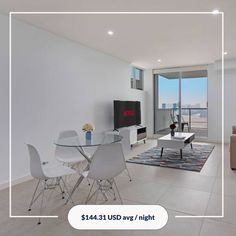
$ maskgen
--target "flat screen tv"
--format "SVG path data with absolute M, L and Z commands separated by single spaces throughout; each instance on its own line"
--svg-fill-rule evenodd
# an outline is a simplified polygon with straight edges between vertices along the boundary
M 122 127 L 126 127 L 134 125 L 140 125 L 141 123 L 141 117 L 140 102 L 138 101 L 126 101 L 114 100 L 114 129 L 117 129 Z

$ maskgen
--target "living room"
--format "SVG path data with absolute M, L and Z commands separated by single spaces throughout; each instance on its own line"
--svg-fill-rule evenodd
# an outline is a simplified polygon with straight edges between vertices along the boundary
M 208 0 L 203 7 L 193 1 L 186 3 L 182 1 L 176 7 L 172 0 L 165 3 L 158 1 L 147 7 L 152 1 L 136 3 L 136 10 L 131 9 L 132 3 L 118 3 L 114 7 L 107 2 L 103 7 L 95 3 L 71 3 L 70 8 L 63 5 L 38 4 L 26 0 L 20 5 L 13 1 L 2 1 L 0 12 L 0 25 L 2 33 L 0 44 L 1 54 L 0 59 L 2 78 L 1 95 L 2 133 L 0 140 L 2 148 L 1 153 L 2 165 L 0 175 L 0 189 L 1 235 L 65 235 L 104 235 L 143 235 L 143 230 L 79 230 L 72 228 L 68 221 L 68 214 L 74 205 L 94 204 L 99 207 L 105 205 L 161 205 L 168 214 L 168 221 L 162 229 L 144 231 L 151 235 L 223 235 L 235 235 L 236 231 L 235 211 L 236 181 L 235 163 L 232 159 L 235 144 L 231 144 L 231 154 L 229 147 L 236 114 L 233 104 L 235 100 L 236 50 L 234 41 L 236 34 L 233 24 L 235 20 L 234 11 L 235 5 L 234 1 L 217 2 Z M 103 189 L 108 186 L 95 181 L 98 188 L 91 197 L 93 178 L 87 178 L 90 162 L 108 145 L 114 148 L 122 147 L 121 156 L 124 156 L 123 172 L 115 178 L 116 182 L 106 182 L 115 192 L 103 195 Z M 34 150 L 38 151 L 43 169 L 49 165 L 55 165 L 54 170 L 61 164 L 69 176 L 56 178 L 55 186 L 61 187 L 59 181 L 65 181 L 63 190 L 51 191 L 51 184 L 45 184 L 46 191 L 35 200 L 32 195 L 37 183 L 31 163 L 30 156 Z M 60 158 L 61 153 L 82 160 L 80 164 L 63 162 Z M 67 131 L 75 131 L 73 136 L 59 138 Z M 106 167 L 105 162 L 103 172 L 108 174 L 110 166 Z M 42 216 L 55 216 L 59 217 L 54 219 Z M 173 84 L 173 91 L 169 84 L 165 87 L 164 83 Z M 197 85 L 204 80 L 204 87 Z M 41 206 L 41 196 L 45 197 Z M 174 127 L 172 136 L 170 126 Z

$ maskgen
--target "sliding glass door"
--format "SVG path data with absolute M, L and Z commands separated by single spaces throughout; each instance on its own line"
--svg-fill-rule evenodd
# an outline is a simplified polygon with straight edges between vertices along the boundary
M 156 100 L 155 101 L 155 133 L 166 134 L 169 132 L 168 126 L 172 123 L 177 122 L 175 115 L 179 108 L 179 74 L 177 73 L 163 73 L 161 74 L 156 74 L 154 78 L 155 78 L 155 90 L 157 95 L 159 96 L 155 96 Z
M 170 123 L 175 123 L 179 132 L 194 132 L 199 137 L 207 137 L 207 105 L 208 107 L 207 98 L 207 70 L 204 68 L 200 68 L 190 70 L 189 68 L 181 68 L 177 70 L 175 69 L 162 70 L 154 71 L 155 98 L 154 125 L 154 132 L 157 134 L 166 134 L 170 132 L 169 127 Z

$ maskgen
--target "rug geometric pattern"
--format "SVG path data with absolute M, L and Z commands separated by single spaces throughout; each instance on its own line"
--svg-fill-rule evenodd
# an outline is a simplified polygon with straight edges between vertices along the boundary
M 214 145 L 204 144 L 193 144 L 193 150 L 188 144 L 182 151 L 184 157 L 180 160 L 180 150 L 174 149 L 164 148 L 162 158 L 160 158 L 161 148 L 155 147 L 144 152 L 126 161 L 129 163 L 132 163 L 164 167 L 173 168 L 192 171 L 200 172 L 211 153 L 214 148 Z

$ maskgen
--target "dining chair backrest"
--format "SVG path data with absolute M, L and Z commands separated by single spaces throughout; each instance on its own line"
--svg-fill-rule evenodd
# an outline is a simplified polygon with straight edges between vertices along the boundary
M 175 116 L 171 111 L 170 116 L 170 118 L 172 123 L 177 123 L 178 122 L 178 118 L 176 117 Z M 177 119 L 176 120 L 176 118 L 177 118 Z
M 181 122 L 183 122 L 184 124 L 185 121 L 182 115 L 181 118 Z M 180 118 L 180 117 L 181 116 L 177 115 L 176 115 L 179 123 Z
M 42 166 L 41 161 L 39 154 L 37 150 L 33 145 L 29 144 L 27 144 L 28 149 L 30 158 L 30 171 L 32 176 L 36 178 L 45 178 L 45 177 Z
M 93 179 L 100 180 L 111 179 L 115 177 L 121 173 L 122 171 L 126 169 L 126 166 L 123 152 L 121 143 L 113 143 L 111 144 L 107 144 L 99 146 L 92 158 L 92 159 L 89 170 L 88 177 Z
M 55 153 L 56 158 L 57 158 L 61 161 L 63 161 L 63 158 L 66 163 L 66 158 L 74 157 L 75 156 L 79 156 L 80 154 L 76 148 L 74 147 L 70 147 L 56 146 Z M 73 137 L 78 137 L 78 133 L 74 130 L 66 130 L 61 132 L 60 131 L 58 139 Z
M 59 138 L 63 138 L 72 137 L 78 136 L 78 133 L 74 130 L 65 130 L 59 133 Z

